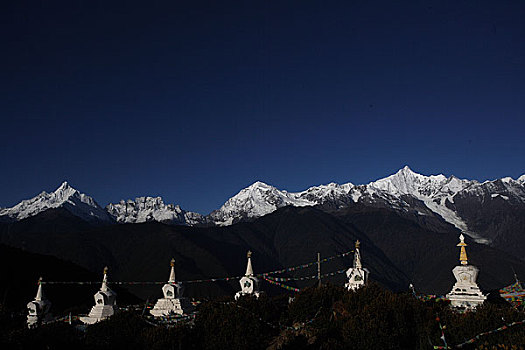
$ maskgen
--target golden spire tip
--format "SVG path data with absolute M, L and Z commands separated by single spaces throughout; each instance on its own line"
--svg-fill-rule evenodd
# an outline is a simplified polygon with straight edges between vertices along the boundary
M 468 260 L 467 256 L 466 249 L 467 244 L 464 241 L 464 237 L 462 233 L 459 238 L 460 238 L 460 242 L 457 246 L 461 247 L 460 250 L 460 259 L 459 259 L 462 265 L 466 265 L 468 264 Z

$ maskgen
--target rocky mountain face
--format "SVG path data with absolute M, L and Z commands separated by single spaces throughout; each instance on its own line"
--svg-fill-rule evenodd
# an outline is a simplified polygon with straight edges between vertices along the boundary
M 448 204 L 449 208 L 462 218 L 470 231 L 487 240 L 493 246 L 515 255 L 525 260 L 525 187 L 522 182 L 508 178 L 481 183 L 477 183 L 457 193 L 454 197 L 454 201 Z
M 115 204 L 108 204 L 106 207 L 107 212 L 119 223 L 139 223 L 151 221 L 155 221 L 169 224 L 182 225 L 196 225 L 205 221 L 204 217 L 200 214 L 183 210 L 179 205 L 165 204 L 161 197 L 139 197 L 134 200 L 121 201 Z

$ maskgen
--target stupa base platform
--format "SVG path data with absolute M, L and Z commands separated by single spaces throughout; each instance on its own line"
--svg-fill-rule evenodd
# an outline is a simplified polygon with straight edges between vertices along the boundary
M 235 294 L 235 300 L 237 300 L 241 297 L 248 296 L 250 296 L 258 298 L 265 293 L 257 291 L 252 293 L 244 293 L 240 291 Z
M 163 298 L 159 299 L 152 310 L 150 310 L 150 314 L 156 317 L 172 315 L 179 315 L 188 314 L 193 312 L 194 308 L 190 301 L 186 298 L 175 298 L 171 299 Z
M 463 309 L 468 310 L 474 309 L 478 306 L 482 304 L 486 300 L 486 296 L 482 294 L 453 294 L 451 293 L 446 296 L 450 301 L 452 307 L 459 310 Z
M 86 324 L 93 324 L 110 317 L 114 314 L 114 308 L 111 306 L 106 305 L 102 306 L 94 306 L 90 312 L 89 315 L 79 317 L 80 321 Z

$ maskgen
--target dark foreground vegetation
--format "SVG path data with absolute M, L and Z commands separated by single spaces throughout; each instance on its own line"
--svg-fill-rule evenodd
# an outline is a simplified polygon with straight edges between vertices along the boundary
M 309 288 L 296 295 L 294 301 L 289 303 L 289 296 L 263 297 L 259 299 L 245 298 L 238 302 L 225 298 L 202 303 L 193 326 L 181 323 L 174 327 L 155 326 L 146 322 L 139 313 L 121 312 L 110 319 L 89 327 L 84 332 L 66 323 L 49 324 L 32 330 L 25 329 L 23 316 L 17 318 L 3 308 L 0 314 L 0 348 L 5 349 L 175 349 L 433 349 L 435 345 L 443 345 L 439 323 L 443 326 L 446 341 L 452 348 L 479 334 L 525 318 L 525 312 L 517 310 L 506 304 L 487 303 L 474 312 L 461 314 L 451 311 L 446 303 L 441 301 L 422 302 L 410 294 L 395 294 L 374 284 L 370 284 L 356 292 L 348 292 L 338 286 L 327 285 L 320 288 Z M 504 330 L 483 336 L 471 344 L 464 345 L 463 349 L 525 349 L 525 325 L 517 325 Z

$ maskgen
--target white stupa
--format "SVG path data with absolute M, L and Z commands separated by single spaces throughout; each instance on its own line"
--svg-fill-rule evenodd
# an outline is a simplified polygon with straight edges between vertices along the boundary
M 466 249 L 467 244 L 464 241 L 464 237 L 461 233 L 460 238 L 460 242 L 457 246 L 461 247 L 460 252 L 460 259 L 461 265 L 456 266 L 453 270 L 456 281 L 450 293 L 446 296 L 450 301 L 452 307 L 463 310 L 474 309 L 486 300 L 486 296 L 483 295 L 476 283 L 477 276 L 479 271 L 476 267 L 468 264 Z
M 51 318 L 49 311 L 51 304 L 45 297 L 43 293 L 42 286 L 42 277 L 39 278 L 38 285 L 37 293 L 35 299 L 27 304 L 28 313 L 27 318 L 27 324 L 28 328 L 32 328 L 38 326 L 42 322 L 50 320 Z
M 355 250 L 354 257 L 353 266 L 347 270 L 346 274 L 349 281 L 344 286 L 349 290 L 356 290 L 361 287 L 364 286 L 367 281 L 368 277 L 369 271 L 368 269 L 362 267 L 360 252 L 359 248 L 360 246 L 360 242 L 356 240 L 355 246 Z
M 87 324 L 93 324 L 109 317 L 113 315 L 115 311 L 116 301 L 116 293 L 109 289 L 107 283 L 108 285 L 107 274 L 108 269 L 106 266 L 104 269 L 104 275 L 101 287 L 99 291 L 94 295 L 95 303 L 90 312 L 88 316 L 84 316 L 80 317 L 81 321 Z
M 193 311 L 193 306 L 187 298 L 183 298 L 182 295 L 183 289 L 181 284 L 176 282 L 175 275 L 175 260 L 171 259 L 171 270 L 168 282 L 162 287 L 164 298 L 159 299 L 156 303 L 154 307 L 150 312 L 155 317 L 171 315 L 178 315 L 187 314 Z
M 259 290 L 259 281 L 254 275 L 251 260 L 252 251 L 248 251 L 247 256 L 247 266 L 245 276 L 240 279 L 241 291 L 237 292 L 235 296 L 235 300 L 239 299 L 242 296 L 252 295 L 258 298 L 262 294 Z

